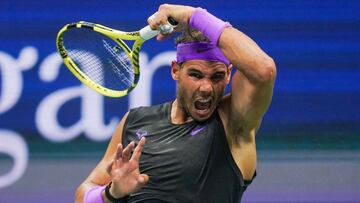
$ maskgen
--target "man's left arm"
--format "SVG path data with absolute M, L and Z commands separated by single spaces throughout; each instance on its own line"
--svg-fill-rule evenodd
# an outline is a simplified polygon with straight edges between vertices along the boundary
M 230 106 L 228 118 L 228 122 L 229 126 L 236 126 L 233 130 L 238 134 L 245 136 L 249 135 L 250 131 L 255 130 L 259 127 L 263 116 L 267 110 L 270 104 L 272 96 L 274 83 L 276 75 L 276 68 L 273 59 L 266 54 L 255 42 L 242 32 L 232 27 L 226 27 L 221 34 L 219 38 L 218 45 L 226 56 L 235 67 L 237 70 L 235 74 L 232 78 L 231 85 Z
M 259 125 L 263 116 L 271 102 L 273 87 L 276 75 L 276 70 L 274 61 L 251 39 L 243 33 L 236 29 L 225 25 L 223 21 L 212 16 L 202 9 L 179 5 L 164 4 L 160 6 L 155 19 L 148 22 L 153 29 L 158 29 L 159 25 L 166 24 L 169 16 L 179 22 L 178 28 L 180 32 L 183 27 L 190 26 L 200 31 L 212 41 L 212 43 L 220 47 L 224 54 L 237 69 L 235 74 L 232 79 L 231 95 L 225 105 L 227 109 L 229 101 L 231 107 L 224 112 L 228 115 L 228 121 L 230 125 L 240 129 L 246 135 L 252 130 L 256 129 Z M 164 39 L 165 35 L 159 34 L 156 38 L 160 40 Z M 236 131 L 238 129 L 231 129 Z

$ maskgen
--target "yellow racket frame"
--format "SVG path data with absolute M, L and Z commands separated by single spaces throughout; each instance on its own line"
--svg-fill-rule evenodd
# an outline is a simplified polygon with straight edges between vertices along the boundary
M 122 97 L 126 95 L 135 88 L 139 80 L 140 73 L 139 64 L 139 57 L 140 49 L 142 45 L 146 39 L 140 36 L 140 31 L 130 32 L 125 32 L 117 30 L 98 24 L 83 21 L 79 21 L 79 22 L 68 24 L 63 27 L 57 34 L 56 43 L 57 49 L 61 56 L 67 68 L 85 85 L 89 87 L 99 93 L 105 96 L 112 97 Z M 63 34 L 70 29 L 90 29 L 108 37 L 115 41 L 120 47 L 124 50 L 131 60 L 132 65 L 134 73 L 134 80 L 131 85 L 128 89 L 120 90 L 115 90 L 107 88 L 95 82 L 88 77 L 76 64 L 72 59 L 68 56 L 66 48 L 63 41 Z M 123 40 L 127 40 L 134 41 L 133 45 L 131 50 L 128 46 Z M 152 33 L 150 38 L 157 35 L 158 31 L 152 31 Z

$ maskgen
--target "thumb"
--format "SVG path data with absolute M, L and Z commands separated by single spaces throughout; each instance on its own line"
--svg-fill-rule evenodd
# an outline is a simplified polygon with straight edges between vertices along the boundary
M 138 178 L 138 182 L 140 187 L 144 186 L 149 180 L 149 176 L 146 174 L 140 174 Z

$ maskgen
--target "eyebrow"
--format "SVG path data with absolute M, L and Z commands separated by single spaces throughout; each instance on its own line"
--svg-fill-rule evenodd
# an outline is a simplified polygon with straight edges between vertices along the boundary
M 223 74 L 225 76 L 227 73 L 227 71 L 222 69 L 220 70 L 213 70 L 215 71 L 211 73 L 210 76 L 211 77 L 212 77 L 217 74 Z M 189 67 L 187 71 L 187 73 L 191 73 L 194 72 L 198 73 L 202 75 L 204 75 L 204 72 L 201 71 L 195 68 Z
M 194 71 L 199 72 L 203 72 L 195 68 L 189 67 L 187 71 L 189 72 Z
M 215 69 L 221 69 L 225 70 L 225 73 L 227 68 L 226 65 L 224 68 L 222 64 L 216 64 L 211 66 L 210 67 L 210 68 Z M 188 69 L 195 69 L 199 68 L 199 65 L 193 64 L 192 64 L 188 66 Z M 183 65 L 182 63 L 181 65 Z
M 225 75 L 229 72 L 227 70 L 221 69 L 217 69 L 213 71 L 215 72 L 212 73 L 212 75 L 217 74 L 224 74 Z

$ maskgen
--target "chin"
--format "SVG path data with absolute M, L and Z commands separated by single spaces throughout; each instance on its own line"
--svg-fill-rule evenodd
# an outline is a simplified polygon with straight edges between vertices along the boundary
M 207 121 L 209 117 L 203 118 L 195 117 L 191 117 L 197 122 L 201 122 L 199 123 Z
M 209 109 L 205 111 L 203 111 L 195 110 L 192 116 L 192 117 L 194 120 L 199 122 L 203 122 L 207 120 L 213 115 L 214 111 L 214 109 Z

